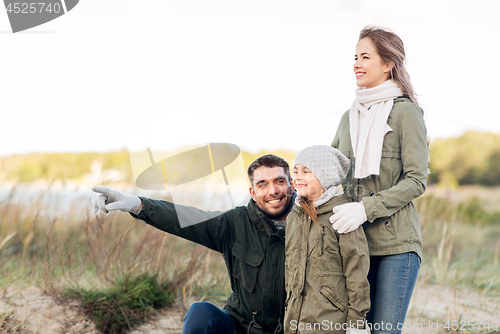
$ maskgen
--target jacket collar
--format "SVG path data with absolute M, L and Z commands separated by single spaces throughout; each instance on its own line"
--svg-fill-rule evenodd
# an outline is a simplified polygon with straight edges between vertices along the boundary
M 323 214 L 330 212 L 333 214 L 332 210 L 335 206 L 346 203 L 346 202 L 350 202 L 353 200 L 345 193 L 341 193 L 331 198 L 330 200 L 323 204 L 317 207 L 317 213 L 318 215 Z M 301 205 L 295 205 L 293 209 L 297 211 L 299 213 L 304 213 L 304 212 L 300 206 Z
M 250 199 L 247 208 L 248 214 L 252 222 L 260 231 L 269 235 L 277 230 L 274 227 L 271 219 L 259 209 L 256 203 L 253 199 Z
M 313 202 L 314 206 L 318 207 L 328 202 L 330 199 L 343 193 L 340 189 L 335 186 L 333 186 L 324 191 L 323 193 L 319 199 Z M 297 195 L 295 198 L 294 203 L 296 205 L 300 205 L 300 196 Z
M 350 148 L 348 157 L 351 161 L 351 169 L 353 168 L 354 164 L 354 155 L 352 147 L 352 144 L 350 136 L 349 135 L 349 140 L 348 147 Z M 401 96 L 394 99 L 394 103 L 405 102 L 411 102 L 409 99 L 403 96 Z M 349 119 L 349 117 L 347 122 L 348 128 L 347 126 L 348 130 L 350 125 Z

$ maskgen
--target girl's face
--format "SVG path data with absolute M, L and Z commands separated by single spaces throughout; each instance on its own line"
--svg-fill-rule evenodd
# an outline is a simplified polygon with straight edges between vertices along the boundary
M 298 196 L 307 198 L 311 201 L 315 201 L 319 199 L 324 190 L 318 180 L 310 170 L 306 167 L 300 164 L 294 165 L 294 177 L 293 182 Z
M 358 87 L 369 88 L 375 87 L 383 83 L 389 79 L 392 66 L 388 63 L 384 63 L 378 54 L 371 40 L 367 36 L 358 42 L 355 51 L 355 57 L 354 70 L 356 78 L 356 83 Z

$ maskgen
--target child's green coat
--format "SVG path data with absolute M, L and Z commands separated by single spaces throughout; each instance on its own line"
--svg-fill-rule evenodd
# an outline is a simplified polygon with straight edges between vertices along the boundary
M 286 333 L 296 333 L 296 328 L 301 333 L 345 333 L 345 330 L 335 330 L 335 324 L 341 324 L 351 321 L 354 325 L 359 320 L 364 321 L 370 306 L 369 285 L 367 278 L 369 267 L 368 245 L 362 227 L 348 234 L 339 234 L 333 229 L 329 220 L 334 206 L 351 202 L 351 198 L 347 195 L 343 194 L 335 197 L 317 208 L 319 224 L 312 221 L 299 205 L 295 205 L 287 220 L 285 243 L 285 284 L 287 295 L 287 299 L 284 324 Z

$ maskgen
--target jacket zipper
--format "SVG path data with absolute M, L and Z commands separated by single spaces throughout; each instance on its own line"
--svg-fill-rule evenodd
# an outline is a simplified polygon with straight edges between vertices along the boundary
M 359 199 L 359 191 L 360 181 L 361 180 L 357 179 L 357 185 L 358 183 L 356 190 L 356 200 L 357 202 L 361 201 Z
M 283 266 L 278 269 L 277 283 L 276 286 L 279 286 L 280 278 L 282 274 L 284 278 L 284 272 L 280 271 L 282 270 L 284 271 L 285 266 Z M 276 302 L 277 300 L 278 302 L 280 293 L 278 290 L 280 289 L 274 289 L 275 291 L 274 296 Z M 281 320 L 281 314 L 278 307 L 275 308 L 276 315 L 278 315 Z M 279 260 L 281 264 L 281 253 L 281 251 L 279 254 Z M 285 291 L 285 300 L 286 298 L 286 289 Z M 280 320 L 278 323 L 279 326 L 280 322 Z M 284 261 L 282 262 L 283 264 L 284 262 Z
M 324 231 L 324 227 L 322 224 L 321 229 L 321 249 L 320 256 L 322 256 L 324 252 L 324 235 L 325 235 Z

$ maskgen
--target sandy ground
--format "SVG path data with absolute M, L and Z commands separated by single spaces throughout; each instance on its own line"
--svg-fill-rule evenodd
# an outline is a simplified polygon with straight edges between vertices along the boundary
M 32 286 L 21 291 L 14 289 L 4 290 L 0 298 L 0 333 L 41 333 L 45 334 L 58 333 L 98 333 L 94 328 L 93 324 L 78 313 L 78 305 L 58 305 L 52 298 L 45 294 L 38 288 Z
M 475 326 L 471 333 L 481 332 L 477 329 L 482 320 L 482 330 L 489 319 L 491 327 L 496 321 L 496 326 L 500 326 L 500 299 L 480 295 L 476 292 L 463 290 L 455 292 L 452 288 L 435 285 L 418 285 L 415 290 L 411 301 L 403 333 L 411 334 L 418 333 L 441 333 L 448 332 L 444 327 L 448 321 L 451 328 L 455 319 L 457 326 L 461 320 L 463 325 L 469 322 Z M 98 333 L 93 324 L 78 312 L 78 304 L 60 305 L 38 288 L 30 287 L 21 291 L 10 289 L 0 292 L 0 333 L 40 333 L 44 334 L 77 333 Z M 131 334 L 151 334 L 170 333 L 177 334 L 181 333 L 184 310 L 170 308 L 159 311 L 153 318 L 151 322 L 135 329 Z
M 12 289 L 9 289 L 0 294 L 0 333 L 9 333 L 72 334 L 82 333 L 95 334 L 99 333 L 91 322 L 82 315 L 77 304 L 68 304 L 60 305 L 53 299 L 38 288 L 34 287 L 30 287 L 21 291 Z M 154 316 L 151 322 L 138 328 L 130 333 L 137 334 L 147 333 L 152 334 L 169 333 L 180 334 L 182 329 L 182 321 L 184 314 L 183 310 L 168 308 L 160 311 Z
M 444 286 L 434 285 L 417 285 L 412 297 L 406 319 L 404 333 L 412 334 L 415 333 L 439 333 L 448 332 L 445 327 L 448 322 L 449 329 L 456 328 L 461 325 L 461 329 L 471 329 L 470 333 L 478 333 L 484 330 L 489 320 L 490 332 L 500 333 L 500 298 L 494 298 L 487 296 L 481 295 L 474 291 L 461 289 L 456 291 L 452 288 Z M 455 333 L 451 329 L 449 333 Z M 468 333 L 464 331 L 456 333 Z M 493 327 L 495 331 L 491 330 Z

